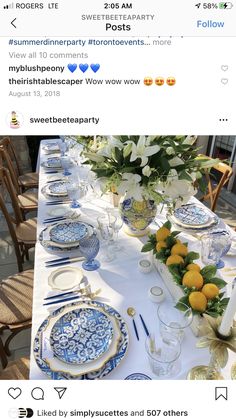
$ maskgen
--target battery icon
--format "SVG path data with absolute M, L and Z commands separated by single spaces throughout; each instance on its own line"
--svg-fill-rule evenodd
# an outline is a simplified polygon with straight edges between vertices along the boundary
M 230 2 L 223 2 L 219 3 L 219 8 L 222 9 L 231 9 L 233 6 L 234 5 Z

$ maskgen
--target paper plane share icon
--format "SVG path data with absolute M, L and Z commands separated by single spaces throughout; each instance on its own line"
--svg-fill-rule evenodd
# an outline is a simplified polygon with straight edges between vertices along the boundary
M 54 387 L 54 390 L 58 393 L 59 399 L 63 399 L 62 398 L 64 395 L 67 389 L 67 387 Z

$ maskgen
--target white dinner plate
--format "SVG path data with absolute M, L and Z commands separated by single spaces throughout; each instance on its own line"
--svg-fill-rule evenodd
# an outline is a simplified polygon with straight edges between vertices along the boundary
M 72 210 L 65 207 L 56 206 L 55 208 L 50 208 L 47 212 L 48 215 L 54 217 L 54 216 L 57 217 L 64 216 L 68 216 L 68 217 L 72 215 Z
M 51 273 L 48 279 L 48 283 L 51 288 L 64 291 L 73 288 L 79 284 L 83 277 L 83 272 L 81 269 L 73 267 L 63 267 L 57 269 Z

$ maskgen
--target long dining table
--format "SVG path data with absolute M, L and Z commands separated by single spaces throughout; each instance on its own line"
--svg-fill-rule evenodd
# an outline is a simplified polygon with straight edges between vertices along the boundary
M 130 237 L 122 229 L 119 234 L 119 242 L 122 248 L 116 255 L 115 259 L 110 262 L 101 262 L 101 266 L 97 271 L 83 271 L 93 290 L 101 289 L 101 293 L 95 298 L 109 305 L 119 312 L 127 325 L 129 333 L 129 340 L 128 349 L 121 363 L 103 378 L 107 380 L 123 380 L 128 376 L 135 373 L 142 373 L 153 379 L 160 379 L 151 370 L 145 348 L 146 334 L 138 314 L 141 314 L 149 330 L 152 331 L 158 328 L 157 309 L 158 305 L 149 300 L 149 291 L 152 286 L 159 286 L 164 290 L 167 304 L 173 305 L 173 301 L 162 279 L 154 266 L 150 273 L 142 273 L 139 269 L 139 261 L 143 258 L 147 258 L 147 254 L 141 253 L 141 249 L 147 238 Z M 52 290 L 48 283 L 48 279 L 55 267 L 46 268 L 45 262 L 60 256 L 48 252 L 37 239 L 35 250 L 34 284 L 31 357 L 30 362 L 30 379 L 48 379 L 47 375 L 40 369 L 35 361 L 33 346 L 38 328 L 51 312 L 66 303 L 44 306 L 44 298 L 52 294 Z M 199 365 L 208 365 L 210 358 L 209 350 L 197 348 L 196 344 L 198 340 L 190 328 L 187 328 L 183 339 L 180 358 L 181 362 L 181 368 L 178 374 L 170 379 L 186 379 L 188 371 L 193 367 Z M 52 176 L 41 165 L 49 156 L 44 152 L 43 145 L 49 142 L 47 140 L 41 142 L 39 154 L 39 198 L 37 222 L 37 238 L 45 226 L 44 219 L 49 217 L 47 212 L 50 207 L 46 205 L 47 199 L 41 190 Z M 112 207 L 111 199 L 107 196 L 94 197 L 83 200 L 81 208 L 73 210 L 81 214 L 79 219 L 97 227 L 96 218 L 105 212 L 108 207 Z M 188 242 L 191 250 L 200 252 L 200 242 L 198 238 L 182 232 L 180 238 Z M 131 318 L 127 313 L 127 307 L 134 307 L 137 313 L 135 318 L 139 336 L 139 342 L 136 337 Z M 229 362 L 222 372 L 225 379 L 230 379 L 230 369 L 236 355 L 230 353 Z M 230 295 L 232 287 L 233 276 L 226 276 L 227 271 L 221 270 L 221 275 L 228 283 L 226 292 Z M 233 267 L 236 263 L 235 257 L 225 255 L 224 259 L 226 267 Z M 75 163 L 70 169 L 74 176 L 77 172 L 78 168 Z M 81 268 L 82 261 L 78 261 L 69 266 Z M 164 211 L 159 217 L 161 223 L 166 220 Z M 158 230 L 157 224 L 153 223 L 151 227 L 152 231 Z M 58 178 L 62 177 L 60 172 Z M 99 261 L 100 252 L 97 257 Z M 231 231 L 235 237 L 235 232 Z

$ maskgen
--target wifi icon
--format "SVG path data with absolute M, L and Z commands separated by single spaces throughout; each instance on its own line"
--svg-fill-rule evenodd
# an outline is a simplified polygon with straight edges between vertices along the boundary
M 13 3 L 3 6 L 3 9 L 13 9 L 14 7 L 14 3 Z

